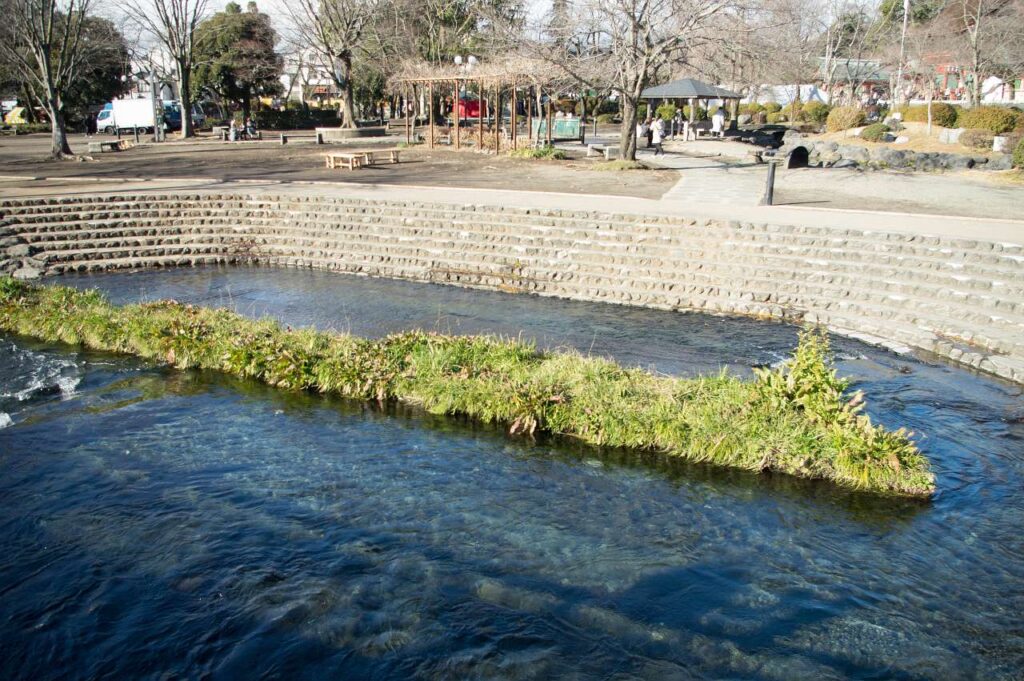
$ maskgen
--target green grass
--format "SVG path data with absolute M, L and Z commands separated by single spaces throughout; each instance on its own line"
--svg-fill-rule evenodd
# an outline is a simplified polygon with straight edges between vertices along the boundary
M 756 380 L 744 381 L 725 373 L 690 379 L 664 377 L 571 352 L 545 353 L 528 344 L 484 336 L 458 337 L 415 331 L 371 340 L 304 329 L 291 331 L 270 320 L 252 320 L 226 310 L 215 310 L 169 301 L 113 306 L 98 292 L 29 284 L 0 278 L 0 329 L 41 339 L 139 356 L 181 368 L 204 368 L 255 379 L 280 388 L 330 393 L 363 400 L 398 401 L 418 405 L 432 413 L 464 416 L 505 426 L 513 436 L 544 432 L 577 439 L 588 444 L 652 451 L 697 462 L 829 480 L 844 487 L 905 496 L 929 496 L 935 488 L 927 459 L 917 450 L 908 432 L 884 430 L 862 414 L 863 396 L 847 394 L 848 382 L 836 376 L 825 332 L 805 329 L 792 359 L 779 369 L 759 371 Z
M 560 160 L 565 160 L 567 156 L 564 151 L 555 148 L 551 146 L 536 148 L 526 148 L 513 150 L 509 154 L 512 158 L 535 159 Z

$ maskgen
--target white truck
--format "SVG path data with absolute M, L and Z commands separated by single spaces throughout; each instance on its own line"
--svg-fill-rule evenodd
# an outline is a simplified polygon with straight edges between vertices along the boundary
M 115 100 L 111 102 L 97 115 L 96 122 L 97 131 L 114 134 L 120 131 L 127 132 L 137 128 L 141 131 L 153 131 L 155 123 L 153 105 L 149 99 L 132 99 L 130 100 Z M 180 128 L 180 109 L 176 102 L 162 102 L 163 111 L 162 124 L 165 130 Z

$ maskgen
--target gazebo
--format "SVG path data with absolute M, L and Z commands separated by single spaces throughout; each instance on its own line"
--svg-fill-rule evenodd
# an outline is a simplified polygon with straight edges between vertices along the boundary
M 737 102 L 742 99 L 743 95 L 691 78 L 685 78 L 647 88 L 641 93 L 640 100 L 657 101 L 688 100 L 690 107 L 690 122 L 694 123 L 696 103 L 704 99 L 706 109 L 708 100 L 733 100 Z

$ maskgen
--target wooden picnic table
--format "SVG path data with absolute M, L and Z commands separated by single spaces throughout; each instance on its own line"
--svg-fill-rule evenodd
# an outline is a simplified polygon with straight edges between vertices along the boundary
M 353 170 L 380 162 L 385 158 L 391 163 L 399 163 L 400 150 L 396 149 L 387 149 L 387 150 L 352 152 L 332 152 L 324 153 L 326 167 L 332 169 L 342 167 Z

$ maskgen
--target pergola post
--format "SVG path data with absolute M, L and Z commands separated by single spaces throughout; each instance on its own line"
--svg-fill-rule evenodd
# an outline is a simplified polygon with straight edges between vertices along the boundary
M 460 81 L 456 78 L 455 83 L 454 119 L 455 125 L 455 147 L 458 151 L 461 147 L 461 140 L 460 136 L 461 120 L 460 109 L 461 105 L 460 88 Z
M 533 102 L 533 94 L 532 87 L 527 89 L 527 117 L 528 141 L 532 147 L 533 141 L 533 131 L 532 127 L 533 115 L 533 110 L 532 106 Z
M 483 150 L 483 109 L 485 102 L 483 99 L 483 81 L 477 82 L 478 91 L 477 95 L 479 104 L 476 110 L 478 124 L 476 127 L 477 132 L 476 151 L 481 153 Z
M 501 110 L 501 88 L 500 81 L 496 81 L 495 88 L 494 106 L 492 108 L 494 115 L 494 130 L 495 150 L 496 154 L 500 152 L 500 119 L 502 115 Z
M 407 85 L 403 94 L 403 107 L 405 110 L 405 119 L 406 141 L 406 145 L 411 144 L 411 135 L 409 113 L 409 94 L 408 96 L 409 89 Z
M 511 145 L 513 150 L 517 149 L 517 123 L 518 125 L 517 112 L 518 99 L 517 96 L 517 84 L 513 78 L 512 85 L 511 98 L 510 125 L 511 129 L 510 133 L 511 141 Z
M 547 104 L 546 129 L 546 141 L 548 146 L 551 146 L 552 142 L 552 136 L 553 107 L 550 94 L 549 93 Z
M 433 149 L 435 141 L 434 138 L 434 100 L 433 93 L 434 95 L 433 80 L 428 85 L 428 122 L 429 130 L 428 145 L 430 149 Z

